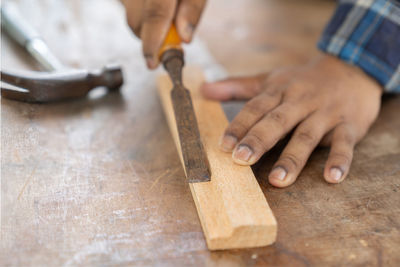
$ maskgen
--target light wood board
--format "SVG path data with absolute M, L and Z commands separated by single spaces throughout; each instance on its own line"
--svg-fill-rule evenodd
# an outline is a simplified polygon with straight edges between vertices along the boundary
M 194 199 L 209 249 L 211 250 L 256 247 L 272 244 L 276 240 L 277 223 L 261 189 L 250 167 L 237 165 L 233 163 L 230 153 L 221 152 L 218 147 L 218 142 L 228 122 L 220 104 L 216 102 L 205 100 L 200 94 L 198 89 L 204 80 L 202 72 L 198 69 L 192 68 L 184 71 L 184 85 L 190 90 L 202 140 L 209 160 L 212 175 L 211 182 L 193 183 L 189 184 L 192 195 Z M 172 104 L 170 96 L 172 85 L 167 75 L 161 75 L 158 81 L 158 89 L 161 100 L 168 122 L 169 126 L 182 162 L 182 157 Z
M 124 11 L 118 1 L 100 0 L 72 1 L 18 0 L 23 16 L 35 26 L 57 56 L 68 66 L 93 69 L 116 60 L 122 63 L 126 80 L 120 93 L 50 105 L 32 105 L 1 99 L 1 233 L 0 266 L 232 266 L 398 266 L 400 261 L 400 142 L 400 96 L 385 97 L 379 116 L 364 139 L 356 147 L 349 177 L 341 184 L 328 186 L 321 174 L 330 149 L 324 148 L 315 150 L 295 184 L 282 190 L 268 185 L 268 174 L 285 146 L 279 146 L 268 152 L 252 169 L 279 224 L 277 239 L 273 245 L 261 248 L 219 251 L 208 250 L 189 187 L 184 181 L 184 173 L 156 91 L 154 75 L 147 70 L 141 52 L 141 44 L 132 34 L 126 25 Z M 209 56 L 194 48 L 202 42 L 230 75 L 256 74 L 276 68 L 304 64 L 311 57 L 318 55 L 315 45 L 335 6 L 335 1 L 317 0 L 302 1 L 282 0 L 249 1 L 237 0 L 209 1 L 201 22 L 193 43 L 185 48 L 187 63 Z M 32 59 L 2 33 L 1 44 L 1 66 L 3 70 L 36 69 Z M 237 110 L 233 103 L 224 110 L 228 117 L 233 117 Z

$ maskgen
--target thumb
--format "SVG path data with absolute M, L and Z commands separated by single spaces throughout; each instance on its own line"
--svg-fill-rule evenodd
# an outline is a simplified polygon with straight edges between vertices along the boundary
M 205 97 L 209 99 L 222 101 L 226 101 L 235 99 L 240 100 L 244 100 L 249 99 L 257 95 L 261 92 L 263 86 L 262 85 L 267 75 L 263 74 L 262 75 L 250 76 L 251 77 L 229 78 L 225 80 L 209 83 L 205 83 L 200 87 L 200 91 L 203 95 Z

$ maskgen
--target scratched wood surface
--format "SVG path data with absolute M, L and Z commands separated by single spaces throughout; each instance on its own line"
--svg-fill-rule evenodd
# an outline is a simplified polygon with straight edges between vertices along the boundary
M 33 105 L 1 100 L 1 239 L 0 266 L 106 266 L 110 265 L 215 266 L 396 266 L 400 261 L 400 136 L 399 97 L 389 97 L 384 100 L 381 114 L 364 141 L 356 147 L 354 163 L 348 179 L 340 185 L 326 185 L 321 176 L 328 149 L 319 149 L 314 153 L 297 183 L 286 189 L 277 189 L 270 186 L 265 179 L 280 150 L 275 149 L 253 168 L 279 224 L 277 241 L 272 247 L 211 253 L 207 249 L 195 208 L 179 159 L 156 93 L 154 75 L 145 70 L 139 46 L 123 25 L 122 11 L 116 0 L 62 0 L 20 0 L 21 8 L 24 14 L 40 31 L 61 60 L 70 66 L 94 68 L 115 60 L 124 64 L 126 82 L 120 94 L 102 95 L 99 91 L 89 99 L 50 105 Z M 324 24 L 331 14 L 334 3 L 329 1 L 263 0 L 211 0 L 199 31 L 217 60 L 233 75 L 266 71 L 277 66 L 303 63 L 315 52 L 314 45 Z M 37 68 L 25 53 L 2 35 L 1 68 Z M 232 116 L 237 108 L 228 105 L 228 116 Z

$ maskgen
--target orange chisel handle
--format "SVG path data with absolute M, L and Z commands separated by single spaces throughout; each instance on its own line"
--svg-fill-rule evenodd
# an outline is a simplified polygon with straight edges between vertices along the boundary
M 181 44 L 181 40 L 179 35 L 174 24 L 172 24 L 166 37 L 163 44 L 162 45 L 159 54 L 159 58 L 161 59 L 163 54 L 168 50 L 173 49 L 183 50 L 182 49 Z

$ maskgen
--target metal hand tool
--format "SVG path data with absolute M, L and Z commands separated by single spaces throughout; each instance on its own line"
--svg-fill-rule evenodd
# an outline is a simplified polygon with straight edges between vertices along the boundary
M 11 2 L 7 2 L 1 6 L 1 23 L 3 28 L 15 41 L 26 49 L 40 64 L 47 72 L 24 71 L 11 73 L 7 71 L 1 70 L 1 81 L 14 87 L 18 87 L 16 91 L 15 89 L 1 87 L 1 95 L 3 97 L 15 100 L 31 102 L 49 102 L 70 99 L 85 96 L 92 89 L 97 87 L 104 86 L 111 90 L 116 90 L 123 84 L 123 75 L 120 67 L 115 65 L 106 66 L 101 70 L 92 71 L 67 68 L 53 55 L 47 45 L 32 26 L 22 18 L 15 3 Z
M 181 46 L 181 41 L 174 25 L 172 25 L 160 51 L 160 59 L 170 78 L 173 84 L 173 88 L 171 92 L 171 97 L 175 115 L 184 164 L 187 179 L 190 183 L 197 182 L 206 182 L 211 180 L 211 174 L 209 164 L 201 139 L 195 114 L 191 98 L 190 93 L 184 86 L 182 80 L 182 70 L 184 63 L 184 55 Z

